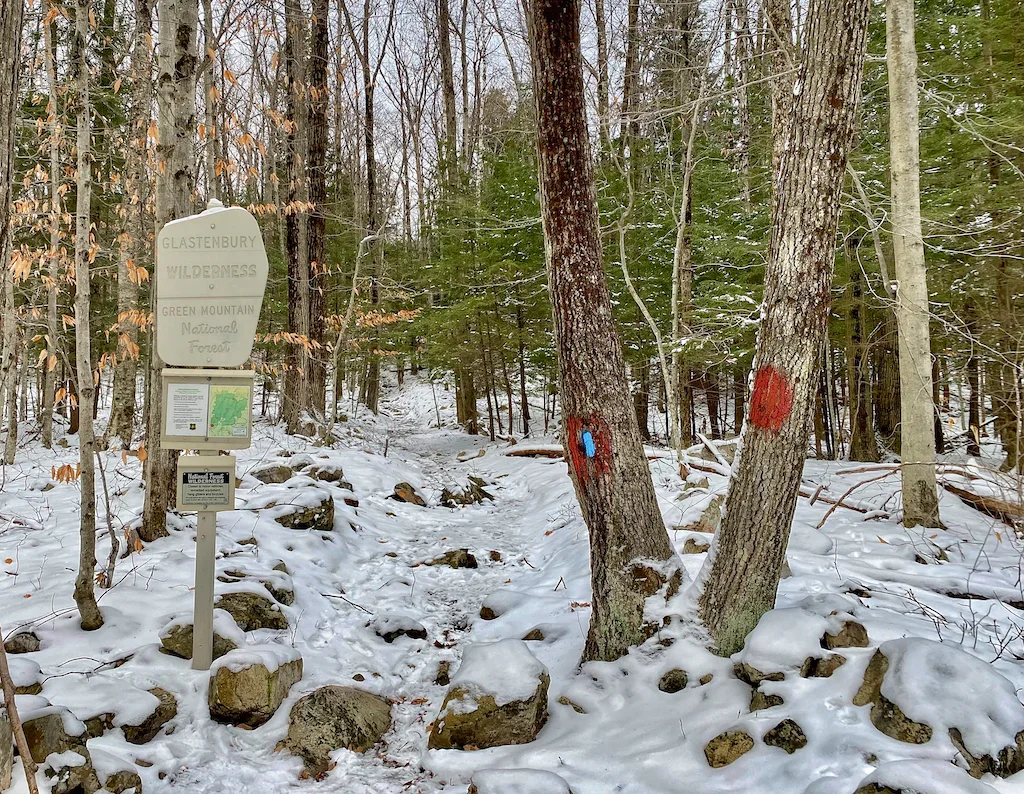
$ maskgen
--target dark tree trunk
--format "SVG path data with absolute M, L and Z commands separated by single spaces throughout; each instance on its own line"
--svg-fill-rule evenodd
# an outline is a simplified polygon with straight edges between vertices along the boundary
M 899 366 L 895 320 L 892 311 L 886 309 L 883 314 L 883 319 L 878 331 L 878 337 L 874 345 L 876 352 L 875 367 L 876 375 L 874 393 L 875 408 L 874 412 L 876 429 L 886 445 L 899 453 L 900 393 Z
M 530 417 L 527 388 L 526 369 L 526 358 L 524 336 L 524 323 L 521 303 L 517 303 L 517 325 L 519 352 L 518 350 L 520 394 L 522 415 L 523 435 L 528 437 L 530 433 L 529 423 Z
M 941 454 L 945 452 L 945 446 L 942 421 L 940 409 L 941 400 L 940 397 L 940 367 L 938 355 L 934 355 L 932 359 L 932 396 L 934 420 L 934 435 L 935 449 L 936 453 Z
M 309 101 L 308 116 L 308 170 L 310 211 L 307 236 L 309 273 L 309 317 L 308 324 L 310 340 L 322 346 L 313 348 L 309 358 L 308 395 L 310 406 L 321 414 L 325 413 L 327 361 L 324 356 L 325 308 L 325 273 L 327 192 L 326 183 L 327 166 L 326 162 L 330 89 L 328 81 L 329 36 L 328 31 L 329 0 L 313 0 L 310 45 L 307 79 Z
M 590 536 L 593 609 L 583 660 L 614 660 L 650 635 L 644 621 L 644 601 L 666 587 L 679 587 L 681 579 L 662 519 L 630 398 L 621 344 L 616 329 L 602 263 L 602 247 L 586 118 L 579 30 L 580 0 L 534 0 L 530 8 L 529 23 L 537 118 L 540 183 L 562 401 L 563 429 L 570 474 Z
M 977 330 L 976 309 L 972 301 L 966 305 L 967 326 L 968 334 L 970 338 L 971 350 L 966 366 L 969 392 L 968 427 L 968 439 L 967 454 L 976 457 L 980 456 L 981 420 L 981 376 L 978 357 L 974 349 L 977 338 L 976 334 Z
M 869 0 L 811 0 L 797 82 L 802 88 L 793 98 L 791 119 L 775 128 L 783 138 L 775 181 L 770 242 L 750 410 L 741 452 L 730 487 L 725 515 L 717 535 L 710 568 L 699 603 L 701 617 L 719 654 L 730 655 L 739 649 L 762 615 L 774 607 L 780 572 L 794 514 L 803 467 L 819 357 L 828 321 L 836 233 L 844 180 L 862 78 Z
M 634 378 L 636 385 L 633 395 L 634 410 L 642 438 L 646 441 L 650 441 L 649 420 L 650 382 L 650 362 L 646 359 L 634 365 Z
M 871 417 L 871 376 L 867 353 L 865 325 L 865 307 L 860 269 L 854 265 L 851 269 L 851 294 L 849 318 L 849 333 L 848 356 L 849 365 L 851 434 L 850 460 L 877 462 L 880 458 Z
M 718 376 L 717 372 L 706 372 L 704 379 L 704 390 L 708 409 L 712 439 L 722 439 L 722 426 L 720 416 L 720 394 Z
M 737 435 L 741 432 L 745 415 L 746 381 L 747 374 L 745 369 L 742 365 L 737 364 L 734 369 L 734 431 Z

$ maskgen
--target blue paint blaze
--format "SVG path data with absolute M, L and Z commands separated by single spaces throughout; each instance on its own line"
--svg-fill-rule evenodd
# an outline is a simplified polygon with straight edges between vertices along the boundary
M 588 458 L 593 458 L 596 453 L 596 446 L 592 435 L 589 430 L 585 430 L 580 437 L 583 444 L 585 453 Z

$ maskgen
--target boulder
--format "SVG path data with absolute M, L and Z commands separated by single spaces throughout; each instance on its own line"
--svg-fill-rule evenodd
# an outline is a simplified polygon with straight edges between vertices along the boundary
M 193 634 L 192 615 L 174 618 L 159 631 L 162 652 L 185 659 L 191 659 L 193 651 Z M 214 616 L 213 658 L 216 659 L 237 648 L 244 645 L 244 634 L 237 625 L 231 614 L 226 609 L 215 609 Z
M 709 534 L 713 534 L 717 532 L 721 523 L 721 509 L 725 502 L 725 495 L 720 494 L 714 496 L 710 501 L 709 505 L 705 508 L 693 529 L 695 531 Z
M 291 709 L 285 746 L 302 759 L 307 770 L 315 776 L 321 776 L 327 771 L 332 751 L 342 748 L 361 753 L 373 747 L 391 727 L 391 707 L 387 700 L 373 694 L 353 687 L 326 686 L 300 698 Z
M 547 719 L 547 700 L 550 677 L 546 668 L 532 653 L 523 640 L 507 639 L 496 642 L 471 645 L 466 648 L 461 666 L 451 681 L 451 686 L 429 736 L 428 745 L 429 749 L 456 749 L 479 748 L 528 743 L 534 740 Z
M 808 657 L 801 666 L 800 675 L 804 678 L 824 678 L 831 677 L 836 670 L 846 662 L 846 658 L 839 654 L 830 654 L 824 658 L 818 657 Z
M 713 768 L 719 768 L 729 765 L 754 748 L 754 740 L 746 733 L 742 731 L 727 731 L 713 738 L 706 746 L 704 751 L 708 764 Z
M 859 648 L 868 647 L 869 643 L 868 633 L 862 624 L 855 621 L 844 621 L 838 632 L 834 634 L 826 632 L 821 639 L 821 647 L 829 650 L 852 647 Z
M 672 694 L 680 691 L 686 687 L 688 682 L 688 677 L 686 671 L 678 668 L 675 668 L 666 672 L 659 680 L 658 688 L 662 692 Z
M 685 554 L 696 554 L 705 553 L 710 550 L 710 543 L 697 540 L 693 538 L 688 538 L 685 542 L 682 551 Z
M 12 680 L 16 695 L 37 695 L 41 693 L 43 678 L 40 666 L 35 661 L 25 658 L 12 658 L 8 660 Z
M 286 465 L 280 464 L 271 464 L 260 468 L 250 473 L 253 477 L 265 484 L 280 484 L 286 482 L 294 476 L 294 472 L 292 468 Z
M 11 786 L 12 780 L 13 758 L 13 735 L 7 713 L 4 709 L 0 708 L 0 791 L 5 791 Z
M 452 568 L 467 568 L 474 569 L 478 568 L 478 562 L 474 555 L 470 553 L 468 549 L 457 549 L 449 551 L 427 563 L 427 565 L 434 566 L 446 565 Z
M 748 663 L 744 662 L 734 665 L 734 673 L 737 678 L 756 688 L 764 681 L 769 681 L 776 682 L 785 680 L 785 673 L 778 671 L 769 673 L 765 673 L 759 670 Z
M 453 508 L 481 503 L 485 500 L 494 501 L 494 497 L 483 488 L 488 484 L 483 479 L 469 475 L 467 487 L 458 486 L 451 488 L 444 488 L 439 501 L 444 506 Z
M 110 774 L 103 782 L 103 788 L 112 794 L 143 794 L 143 788 L 141 778 L 137 771 L 125 769 Z
M 784 704 L 784 700 L 782 696 L 777 694 L 762 692 L 759 688 L 755 688 L 752 693 L 749 710 L 752 712 L 763 710 Z
M 251 573 L 247 571 L 235 570 L 227 570 L 216 577 L 218 581 L 231 584 L 244 580 L 255 581 L 263 585 L 276 601 L 288 607 L 294 603 L 294 590 L 292 581 L 290 576 L 283 572 L 261 573 Z
M 417 621 L 409 617 L 394 613 L 382 613 L 367 624 L 376 634 L 389 644 L 394 642 L 399 637 L 404 636 L 414 639 L 427 640 L 427 632 L 424 626 Z
M 322 489 L 316 488 L 314 494 L 302 501 L 309 501 L 314 502 L 306 506 L 296 505 L 295 509 L 285 515 L 274 518 L 277 523 L 289 529 L 302 530 L 315 530 L 323 532 L 334 531 L 335 507 L 333 497 Z
M 245 650 L 233 651 L 216 662 L 211 670 L 208 699 L 211 717 L 218 722 L 253 728 L 264 724 L 272 717 L 294 684 L 301 679 L 303 666 L 302 660 L 298 653 L 283 646 L 264 646 Z
M 853 701 L 855 705 L 871 705 L 870 718 L 875 727 L 892 738 L 918 744 L 928 741 L 935 733 L 948 736 L 958 762 L 966 766 L 972 777 L 980 778 L 987 773 L 1006 778 L 1024 769 L 1024 707 L 1017 698 L 1015 686 L 987 663 L 952 645 L 919 638 L 908 638 L 883 643 L 869 662 L 862 685 Z
M 426 508 L 426 503 L 422 496 L 419 495 L 411 484 L 406 482 L 401 482 L 395 486 L 393 494 L 389 497 L 398 501 L 412 504 Z
M 329 464 L 315 464 L 306 468 L 302 473 L 308 476 L 319 481 L 337 484 L 345 483 L 342 467 Z
M 134 724 L 124 724 L 120 726 L 126 740 L 130 743 L 138 745 L 147 743 L 157 736 L 167 723 L 177 715 L 178 704 L 174 695 L 163 688 L 157 687 L 147 691 L 157 700 L 152 710 L 146 718 Z
M 790 754 L 806 746 L 807 742 L 806 735 L 798 724 L 790 719 L 784 719 L 762 737 L 766 745 L 779 748 Z
M 265 596 L 254 592 L 238 591 L 221 595 L 216 602 L 216 607 L 229 613 L 241 631 L 248 632 L 264 629 L 286 630 L 289 626 L 287 619 L 277 604 Z
M 883 763 L 861 781 L 854 794 L 996 794 L 996 788 L 971 778 L 968 773 L 950 763 L 934 759 L 909 759 Z
M 41 764 L 52 754 L 61 754 L 69 751 L 86 753 L 87 732 L 84 724 L 72 715 L 70 711 L 64 708 L 50 705 L 43 698 L 35 697 L 30 708 L 25 708 L 19 699 L 19 709 L 26 741 L 32 758 L 37 764 Z
M 12 634 L 4 643 L 4 648 L 7 654 L 15 655 L 35 652 L 40 650 L 41 645 L 39 637 L 33 631 L 23 631 Z
M 46 775 L 52 779 L 51 794 L 96 794 L 102 787 L 92 763 L 88 750 L 83 746 L 79 748 L 50 756 L 47 760 Z
M 573 794 L 568 784 L 563 778 L 551 772 L 533 769 L 484 769 L 473 772 L 468 794 Z

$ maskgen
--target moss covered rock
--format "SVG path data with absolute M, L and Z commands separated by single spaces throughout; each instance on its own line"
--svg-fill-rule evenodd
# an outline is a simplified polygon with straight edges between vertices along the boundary
M 217 662 L 211 672 L 208 696 L 210 715 L 215 721 L 239 726 L 258 727 L 270 719 L 288 694 L 292 686 L 301 679 L 303 668 L 302 659 L 293 650 L 280 646 L 265 646 L 243 651 L 233 651 Z
M 147 717 L 137 724 L 133 725 L 122 725 L 121 729 L 127 741 L 133 744 L 143 744 L 147 743 L 157 736 L 167 723 L 176 716 L 178 707 L 177 701 L 174 695 L 166 690 L 158 687 L 149 690 L 149 693 L 155 697 L 157 701 L 153 709 Z
M 269 598 L 254 592 L 239 591 L 221 595 L 216 602 L 216 607 L 229 613 L 241 630 L 247 632 L 265 629 L 285 630 L 289 627 L 287 619 L 278 605 Z
M 729 765 L 754 748 L 754 741 L 748 734 L 742 731 L 727 731 L 713 738 L 706 746 L 704 751 L 708 764 L 713 768 L 719 768 Z

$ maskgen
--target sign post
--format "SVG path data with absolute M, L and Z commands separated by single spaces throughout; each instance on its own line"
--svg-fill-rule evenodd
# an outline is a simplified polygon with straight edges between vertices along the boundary
M 162 402 L 164 422 L 160 440 L 161 448 L 212 452 L 247 448 L 251 445 L 254 372 L 235 369 L 247 362 L 253 346 L 269 268 L 262 235 L 254 217 L 242 207 L 226 208 L 212 200 L 206 212 L 167 223 L 157 238 L 155 327 L 157 353 L 169 367 L 162 370 Z M 192 669 L 209 670 L 213 660 L 213 622 L 217 511 L 234 510 L 235 458 L 229 455 L 203 454 L 179 457 L 177 479 L 177 510 L 197 512 L 196 569 L 194 604 Z

